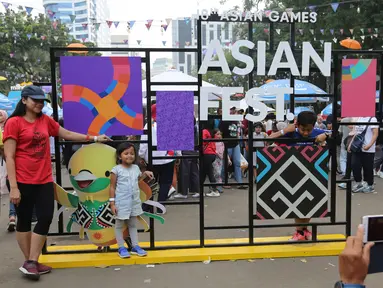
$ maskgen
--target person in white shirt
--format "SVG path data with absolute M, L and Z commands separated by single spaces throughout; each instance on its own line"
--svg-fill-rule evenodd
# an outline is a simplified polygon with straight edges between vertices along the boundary
M 159 183 L 160 188 L 159 191 L 158 202 L 163 202 L 167 200 L 169 196 L 169 191 L 172 185 L 175 162 L 175 159 L 162 159 L 154 160 L 153 158 L 153 171 L 157 178 Z M 157 146 L 157 134 L 156 111 L 156 104 L 153 104 L 151 108 L 152 120 L 153 118 L 152 127 L 152 146 Z M 152 151 L 152 157 L 160 157 L 176 155 L 182 154 L 178 151 Z M 148 163 L 148 152 L 149 152 L 147 143 L 140 143 L 139 156 L 143 159 Z M 147 135 L 142 135 L 140 139 L 144 141 L 148 139 Z M 144 130 L 147 130 L 147 123 L 144 128 Z
M 352 152 L 352 168 L 354 179 L 356 183 L 353 188 L 354 193 L 374 193 L 374 171 L 373 173 L 374 165 L 374 159 L 376 147 L 376 141 L 378 137 L 379 131 L 379 126 L 375 125 L 355 125 L 354 129 L 357 134 L 362 134 L 366 129 L 363 147 L 361 152 Z M 376 123 L 377 119 L 374 117 L 361 117 L 355 122 L 363 123 L 367 123 L 369 122 Z M 363 170 L 363 178 L 366 183 L 362 183 L 362 168 Z

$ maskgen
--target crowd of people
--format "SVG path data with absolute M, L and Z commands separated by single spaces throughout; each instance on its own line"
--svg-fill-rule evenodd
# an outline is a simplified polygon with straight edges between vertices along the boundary
M 151 178 L 157 177 L 159 188 L 158 202 L 165 202 L 172 199 L 185 199 L 189 197 L 200 197 L 200 193 L 207 197 L 220 197 L 225 189 L 229 189 L 233 185 L 225 186 L 226 173 L 233 175 L 239 189 L 249 189 L 243 182 L 248 173 L 254 173 L 256 182 L 256 154 L 254 154 L 254 167 L 247 167 L 249 152 L 246 140 L 251 132 L 256 140 L 253 144 L 254 150 L 271 145 L 313 145 L 306 139 L 312 139 L 319 145 L 324 145 L 331 138 L 332 116 L 328 117 L 326 121 L 309 111 L 301 112 L 292 123 L 285 121 L 277 122 L 273 114 L 268 115 L 264 122 L 254 123 L 254 131 L 250 131 L 247 119 L 239 122 L 216 119 L 195 124 L 195 138 L 197 144 L 199 132 L 198 128 L 202 129 L 202 163 L 197 162 L 199 157 L 183 158 L 180 162 L 169 156 L 180 155 L 198 156 L 200 151 L 153 151 L 152 157 L 160 157 L 164 159 L 153 159 L 152 172 L 146 171 L 149 159 L 149 149 L 146 143 L 135 142 L 131 144 L 128 140 L 139 140 L 134 136 L 119 138 L 126 141 L 115 144 L 105 135 L 92 137 L 68 131 L 50 117 L 42 114 L 43 102 L 48 101 L 39 87 L 27 86 L 23 90 L 21 99 L 12 115 L 8 118 L 6 114 L 0 111 L 0 125 L 3 131 L 4 150 L 1 167 L 1 189 L 8 188 L 10 195 L 10 214 L 8 231 L 17 230 L 16 238 L 26 260 L 19 270 L 31 279 L 38 279 L 41 274 L 49 273 L 51 268 L 41 264 L 38 260 L 53 217 L 54 205 L 53 179 L 51 159 L 50 137 L 59 137 L 68 141 L 89 142 L 107 142 L 117 148 L 116 159 L 118 165 L 111 170 L 110 206 L 116 217 L 116 235 L 119 241 L 119 255 L 123 258 L 131 257 L 125 247 L 121 227 L 127 225 L 134 241 L 132 252 L 140 256 L 145 256 L 146 252 L 138 246 L 136 219 L 143 211 L 139 197 L 138 180 L 142 173 Z M 376 117 L 351 119 L 337 119 L 349 124 L 339 128 L 342 136 L 339 174 L 346 178 L 355 177 L 354 193 L 374 193 L 374 175 L 382 176 L 383 151 L 380 145 L 376 145 L 379 134 L 378 125 L 363 125 L 363 123 L 377 123 Z M 311 233 L 305 225 L 311 219 L 295 219 L 298 226 L 291 240 L 296 241 L 311 240 Z M 152 145 L 157 146 L 156 104 L 151 107 L 152 121 Z M 200 191 L 200 180 L 204 181 L 209 178 L 210 186 L 207 192 Z M 277 142 L 280 137 L 295 139 L 294 143 L 283 144 Z M 232 107 L 230 112 L 244 115 L 245 111 Z M 76 149 L 69 145 L 69 157 Z M 148 135 L 142 135 L 141 140 L 146 140 Z M 125 190 L 129 190 L 132 195 L 125 195 Z M 65 161 L 68 165 L 68 155 L 64 156 Z M 261 141 L 264 139 L 276 139 L 271 141 Z M 36 222 L 32 233 L 32 224 Z M 219 108 L 218 115 L 223 112 Z M 376 149 L 381 152 L 375 154 Z M 333 154 L 333 161 L 337 161 Z M 138 159 L 140 164 L 135 164 Z

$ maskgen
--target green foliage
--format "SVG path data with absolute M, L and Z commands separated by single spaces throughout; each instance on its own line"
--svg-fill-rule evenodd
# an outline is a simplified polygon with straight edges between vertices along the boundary
M 7 93 L 11 86 L 24 82 L 34 81 L 37 82 L 51 82 L 50 75 L 50 56 L 49 51 L 50 47 L 64 47 L 71 43 L 81 42 L 70 38 L 67 27 L 58 22 L 56 28 L 49 18 L 42 14 L 36 17 L 29 15 L 21 9 L 14 11 L 9 9 L 4 13 L 0 13 L 0 71 L 7 73 L 7 81 L 0 81 L 0 89 L 2 93 Z M 95 47 L 94 43 L 82 43 L 88 47 Z M 86 55 L 100 55 L 102 54 L 90 52 Z M 79 54 L 66 53 L 66 55 L 81 55 Z

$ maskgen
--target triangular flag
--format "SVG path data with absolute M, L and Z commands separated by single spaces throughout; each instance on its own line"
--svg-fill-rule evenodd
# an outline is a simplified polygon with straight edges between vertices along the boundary
M 15 55 L 16 54 L 12 52 L 11 54 L 10 52 L 10 58 L 13 58 Z
M 42 40 L 45 40 L 46 38 L 45 34 L 44 36 L 43 34 L 41 37 Z
M 75 21 L 76 17 L 76 15 L 69 15 L 70 18 L 72 23 Z
M 320 31 L 324 36 L 324 29 L 320 29 Z
M 11 4 L 6 2 L 2 2 L 2 3 L 6 10 L 7 8 L 8 10 L 8 8 Z
M 27 61 L 28 57 L 26 54 L 25 56 L 23 56 L 24 61 Z
M 84 37 L 85 38 L 82 38 L 83 43 L 84 42 L 88 39 Z
M 137 40 L 138 45 L 142 44 L 141 43 L 141 40 Z
M 269 17 L 272 11 L 270 10 L 266 10 L 265 12 L 264 10 L 266 17 Z
M 191 19 L 190 17 L 185 17 L 184 20 L 187 25 L 188 25 Z
M 344 29 L 340 29 L 340 32 L 343 36 L 344 32 Z
M 346 59 L 347 57 L 347 55 L 343 56 L 343 59 Z
M 293 9 L 294 8 L 286 8 L 285 11 L 286 12 L 290 15 L 292 13 Z
M 299 29 L 300 34 L 303 35 L 304 34 L 304 30 L 303 29 Z
M 170 24 L 172 20 L 171 18 L 169 18 L 165 19 L 165 20 L 167 24 L 167 25 L 171 25 Z
M 186 46 L 190 46 L 190 42 L 188 41 L 186 41 L 185 44 Z
M 83 23 L 82 26 L 85 30 L 88 26 L 88 24 L 87 23 Z
M 177 42 L 175 43 L 178 48 L 179 46 L 179 41 L 175 41 Z
M 108 26 L 109 26 L 110 29 L 111 27 L 111 26 L 113 23 L 113 21 L 108 21 L 110 20 L 106 21 Z
M 332 8 L 334 12 L 336 12 L 339 6 L 339 3 L 331 3 Z
M 355 29 L 349 29 L 350 33 L 353 34 L 354 30 Z
M 256 28 L 252 28 L 253 35 L 255 32 L 256 34 Z
M 95 30 L 98 31 L 100 27 L 100 23 L 96 23 L 94 24 L 95 26 Z
M 362 40 L 365 40 L 365 36 L 363 35 L 360 36 Z
M 269 33 L 269 29 L 265 28 L 264 31 L 264 33 L 268 34 Z
M 166 46 L 166 42 L 168 41 L 162 41 L 163 46 Z
M 281 29 L 276 29 L 277 34 L 280 35 Z
M 166 33 L 168 26 L 167 24 L 166 24 L 162 24 L 161 26 L 164 30 Z
M 47 11 L 47 12 L 50 18 L 53 18 L 56 13 L 50 10 Z
M 362 28 L 360 29 L 363 34 L 364 34 L 364 28 Z
M 376 34 L 372 35 L 376 38 L 378 38 L 378 34 Z
M 324 41 L 325 40 L 320 40 L 320 41 L 323 46 Z
M 60 38 L 58 36 L 54 36 L 55 41 L 56 41 Z
M 317 6 L 315 5 L 311 5 L 307 7 L 312 11 L 316 11 L 315 10 Z
M 372 33 L 372 28 L 368 28 L 368 33 Z
M 57 21 L 53 21 L 52 24 L 53 28 L 56 29 L 57 29 L 58 23 Z
M 117 28 L 120 22 L 118 21 L 114 21 L 115 28 Z
M 337 43 L 338 41 L 338 39 L 334 37 L 333 39 L 334 43 Z
M 378 33 L 379 33 L 379 28 L 375 28 L 375 32 Z
M 30 41 L 32 34 L 27 34 L 28 41 L 29 39 Z
M 310 29 L 311 34 L 314 35 L 315 32 L 314 29 Z
M 330 29 L 330 32 L 333 36 L 334 34 L 334 29 Z
M 128 41 L 130 40 L 126 39 L 122 41 L 126 44 L 128 44 Z
M 149 31 L 153 22 L 153 20 L 147 20 L 147 23 L 144 25 L 146 26 Z
M 132 20 L 133 21 L 129 21 L 129 25 L 130 29 L 133 29 L 133 27 L 136 21 Z
M 25 8 L 28 15 L 30 15 L 33 9 L 32 7 L 28 7 L 26 6 Z

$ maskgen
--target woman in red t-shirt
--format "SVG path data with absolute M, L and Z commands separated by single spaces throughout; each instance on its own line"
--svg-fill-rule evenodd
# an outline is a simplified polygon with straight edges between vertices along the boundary
M 10 201 L 15 204 L 18 219 L 16 228 L 18 244 L 25 257 L 25 263 L 18 269 L 30 279 L 38 280 L 41 274 L 49 273 L 52 269 L 37 262 L 38 260 L 52 221 L 54 212 L 54 190 L 52 173 L 49 136 L 51 136 L 73 141 L 88 141 L 92 139 L 96 142 L 103 142 L 111 140 L 105 135 L 92 137 L 66 130 L 51 118 L 41 113 L 45 101 L 50 102 L 45 96 L 43 91 L 38 86 L 27 86 L 22 90 L 21 99 L 17 105 L 14 113 L 10 116 L 5 125 L 3 138 L 10 191 Z M 31 228 L 32 213 L 35 206 L 38 221 L 32 233 Z
M 201 180 L 203 182 L 205 181 L 206 177 L 207 176 L 208 176 L 210 183 L 215 183 L 217 182 L 214 176 L 214 172 L 213 163 L 215 161 L 216 157 L 216 147 L 215 142 L 203 142 L 203 167 L 201 167 L 203 170 L 203 176 Z M 211 129 L 206 129 L 209 127 L 206 127 L 206 128 L 202 130 L 202 138 L 205 139 L 213 139 L 213 134 Z M 206 194 L 206 196 L 211 197 L 219 197 L 220 195 L 216 187 L 210 187 L 210 191 Z

